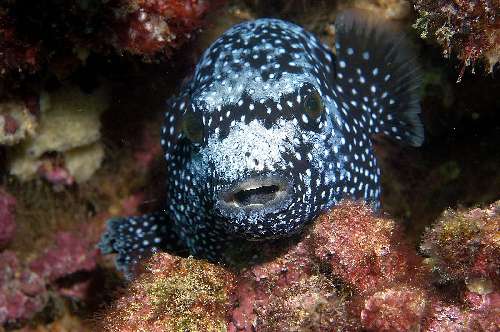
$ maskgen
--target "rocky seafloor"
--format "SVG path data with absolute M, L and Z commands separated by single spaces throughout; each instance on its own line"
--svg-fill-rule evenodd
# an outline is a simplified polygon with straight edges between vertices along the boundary
M 389 0 L 319 1 L 235 1 L 158 0 L 68 1 L 63 6 L 56 0 L 33 1 L 7 0 L 0 7 L 0 331 L 444 331 L 500 331 L 500 143 L 499 17 L 499 1 L 415 1 Z M 354 7 L 369 10 L 399 24 L 416 44 L 423 73 L 421 104 L 426 137 L 423 147 L 409 148 L 377 136 L 376 151 L 382 170 L 382 212 L 376 216 L 361 202 L 346 201 L 320 217 L 300 236 L 259 247 L 259 261 L 247 262 L 255 248 L 236 253 L 237 266 L 220 266 L 201 260 L 160 253 L 145 261 L 130 284 L 115 269 L 112 257 L 100 255 L 96 245 L 110 216 L 143 214 L 161 208 L 164 201 L 164 165 L 159 140 L 165 100 L 189 77 L 201 52 L 223 31 L 237 22 L 260 17 L 279 17 L 299 23 L 315 33 L 328 45 L 333 45 L 335 34 L 333 23 L 339 10 Z

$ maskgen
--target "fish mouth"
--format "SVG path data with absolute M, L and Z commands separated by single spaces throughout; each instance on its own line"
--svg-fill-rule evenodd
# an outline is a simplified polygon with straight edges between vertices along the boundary
M 280 197 L 283 193 L 283 189 L 278 185 L 273 184 L 271 185 L 265 185 L 252 188 L 240 189 L 233 193 L 227 195 L 225 199 L 226 203 L 234 205 L 236 207 L 258 207 L 263 206 L 268 203 L 273 201 Z
M 262 176 L 253 178 L 247 179 L 226 191 L 222 193 L 220 201 L 224 207 L 234 211 L 243 211 L 248 212 L 262 210 L 266 210 L 270 212 L 282 206 L 284 201 L 290 196 L 290 192 L 291 186 L 288 180 L 277 176 Z

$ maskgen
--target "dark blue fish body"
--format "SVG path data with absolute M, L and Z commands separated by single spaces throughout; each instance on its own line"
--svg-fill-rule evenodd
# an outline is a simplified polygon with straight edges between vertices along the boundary
M 347 197 L 366 200 L 378 207 L 380 195 L 380 173 L 372 147 L 371 136 L 380 133 L 416 146 L 423 142 L 423 129 L 418 118 L 419 108 L 415 90 L 418 86 L 416 67 L 400 34 L 377 26 L 372 20 L 355 12 L 348 12 L 337 18 L 336 56 L 313 35 L 295 24 L 275 19 L 261 19 L 236 25 L 219 37 L 204 54 L 196 68 L 193 79 L 184 87 L 178 97 L 169 100 L 169 110 L 165 116 L 161 143 L 164 149 L 168 176 L 168 191 L 165 211 L 149 216 L 112 220 L 100 246 L 106 252 L 118 252 L 118 266 L 126 267 L 148 252 L 167 249 L 176 242 L 188 248 L 191 254 L 218 261 L 227 246 L 242 240 L 260 240 L 278 238 L 297 233 L 320 213 Z

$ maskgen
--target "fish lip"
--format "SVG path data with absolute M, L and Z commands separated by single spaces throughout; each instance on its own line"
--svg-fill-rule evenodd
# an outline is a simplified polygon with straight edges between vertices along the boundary
M 239 183 L 228 188 L 220 193 L 217 202 L 221 213 L 227 217 L 236 214 L 241 215 L 242 213 L 248 215 L 252 214 L 255 212 L 260 212 L 264 214 L 273 212 L 275 213 L 287 208 L 291 203 L 290 198 L 293 186 L 292 185 L 292 181 L 286 177 L 275 174 L 270 175 L 263 175 L 250 177 Z M 278 189 L 275 197 L 267 203 L 263 204 L 257 204 L 241 205 L 235 198 L 235 192 L 257 189 L 266 186 L 276 186 Z

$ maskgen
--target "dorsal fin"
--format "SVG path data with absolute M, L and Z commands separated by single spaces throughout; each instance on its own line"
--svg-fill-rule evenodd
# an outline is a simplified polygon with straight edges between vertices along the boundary
M 420 109 L 418 92 L 421 80 L 420 70 L 415 58 L 415 53 L 404 35 L 388 22 L 362 10 L 349 10 L 339 14 L 336 20 L 336 53 L 337 57 L 334 84 L 335 89 L 341 102 L 344 112 L 354 109 L 358 110 L 358 120 L 368 127 L 370 134 L 381 133 L 414 146 L 420 146 L 424 139 L 424 129 L 419 117 Z

